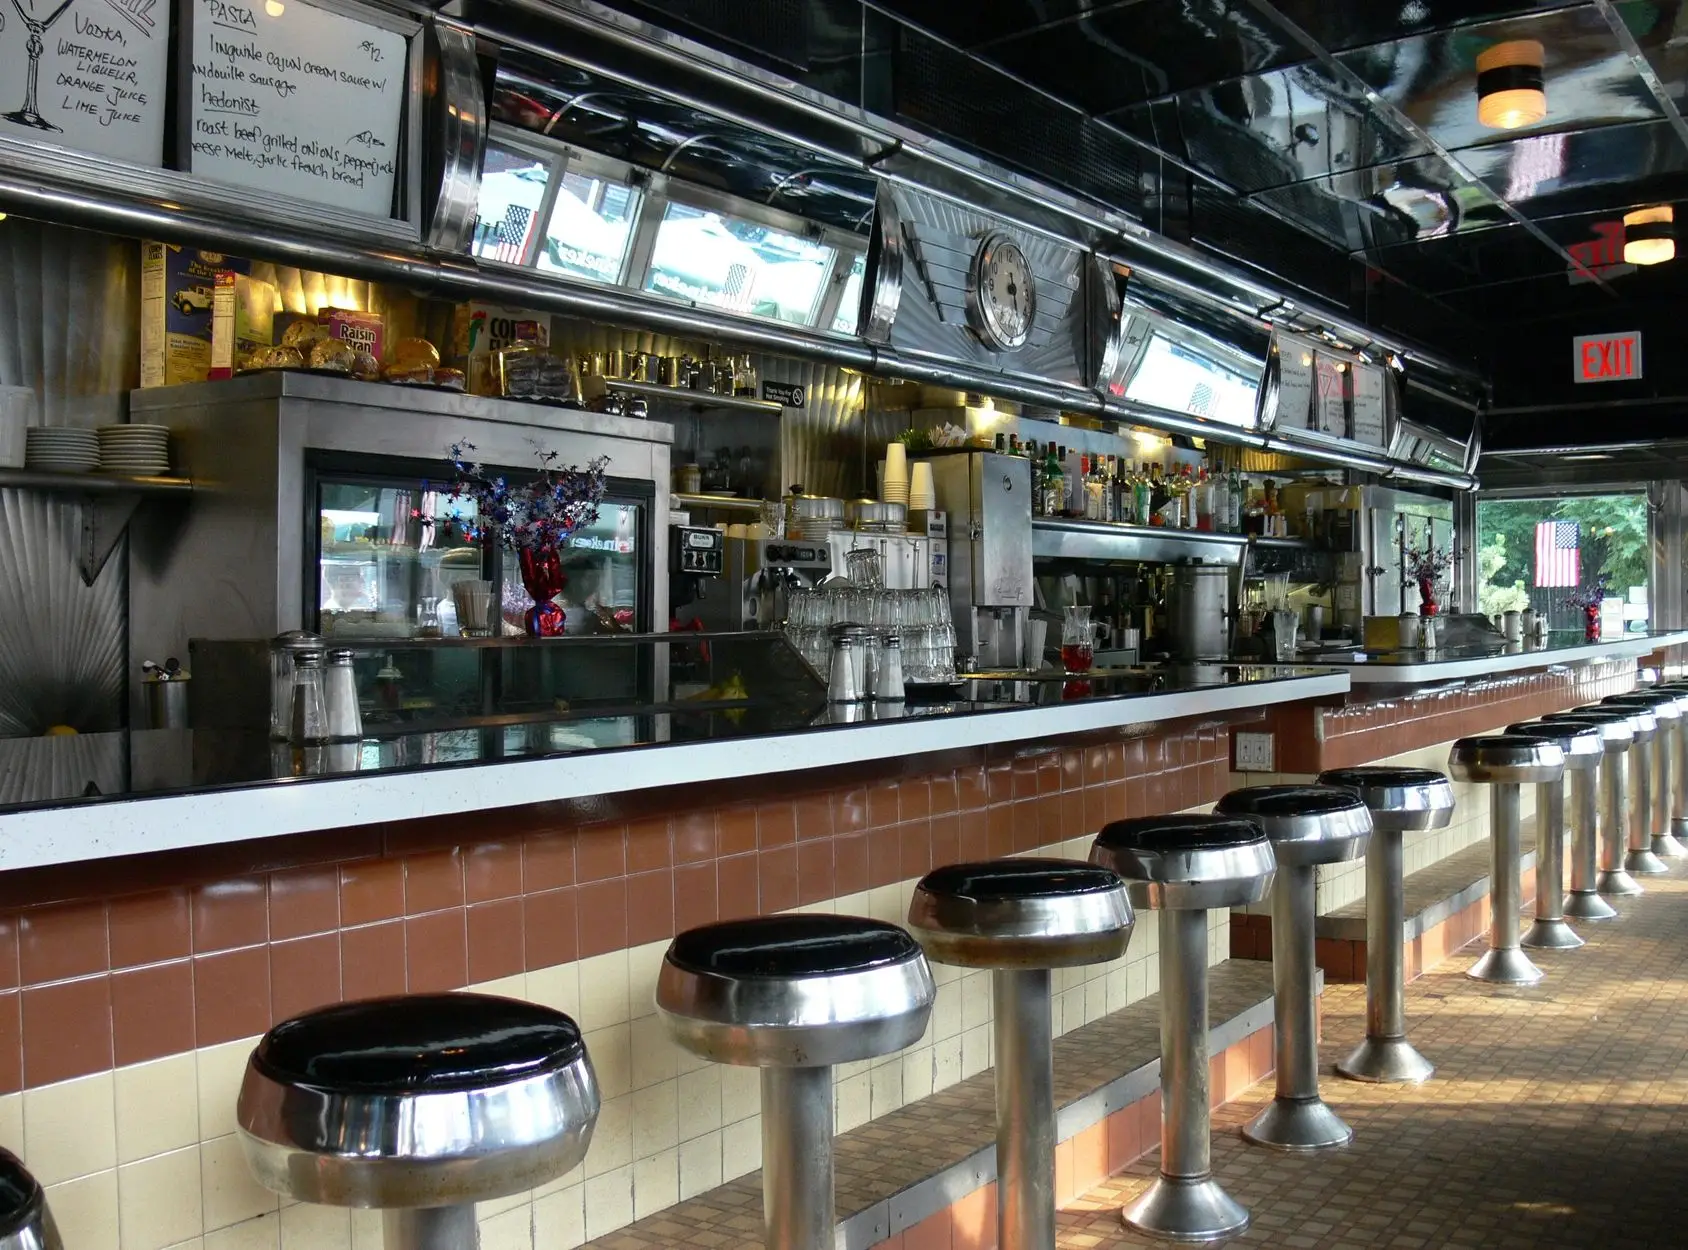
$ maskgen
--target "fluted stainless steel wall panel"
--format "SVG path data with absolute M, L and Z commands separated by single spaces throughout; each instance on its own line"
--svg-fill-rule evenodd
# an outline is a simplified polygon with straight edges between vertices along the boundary
M 126 559 L 111 559 L 92 587 L 84 587 L 77 565 L 81 510 L 70 497 L 27 490 L 0 490 L 0 737 L 33 736 L 62 723 L 85 733 L 118 728 L 122 724 L 127 586 Z M 39 399 L 38 421 L 46 425 L 88 427 L 123 419 L 126 395 L 138 376 L 139 248 L 134 242 L 9 217 L 0 223 L 0 384 L 31 387 Z

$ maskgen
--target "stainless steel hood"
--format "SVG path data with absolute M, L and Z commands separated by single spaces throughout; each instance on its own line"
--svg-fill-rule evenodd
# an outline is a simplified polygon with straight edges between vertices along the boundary
M 139 237 L 155 237 L 406 286 L 450 299 L 488 299 L 739 345 L 1225 441 L 1270 447 L 1269 435 L 1187 402 L 1133 389 L 1154 338 L 1258 387 L 1272 329 L 1293 328 L 1375 356 L 1390 354 L 1437 391 L 1480 392 L 1480 378 L 1409 343 L 1382 341 L 1357 324 L 1149 231 L 1124 215 L 1009 173 L 966 153 L 584 0 L 500 0 L 450 5 L 428 24 L 423 122 L 414 145 L 425 173 L 415 238 L 396 230 L 352 231 L 284 212 L 239 192 L 178 194 L 187 177 L 127 178 L 113 164 L 0 146 L 0 207 L 25 215 Z M 530 235 L 503 257 L 470 254 L 489 171 L 489 124 L 516 132 L 537 160 L 614 163 L 623 184 L 657 205 L 710 203 L 748 221 L 830 249 L 831 317 L 798 324 L 648 290 L 649 254 L 631 253 L 613 281 L 585 278 L 543 265 Z M 1013 354 L 985 350 L 966 322 L 968 254 L 984 233 L 1009 235 L 1035 263 L 1041 312 L 1033 342 Z M 875 202 L 896 204 L 907 223 L 900 308 L 875 310 L 873 274 L 864 275 L 860 313 L 839 296 L 855 257 L 869 248 Z M 1296 447 L 1295 452 L 1384 474 L 1398 468 L 1387 457 L 1346 449 Z M 1471 486 L 1469 474 L 1417 466 L 1409 471 L 1448 486 Z

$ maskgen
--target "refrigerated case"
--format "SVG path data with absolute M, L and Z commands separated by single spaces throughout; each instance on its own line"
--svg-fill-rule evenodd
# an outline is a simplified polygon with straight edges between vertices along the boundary
M 307 529 L 306 541 L 315 545 L 307 557 L 306 627 L 336 640 L 454 636 L 459 632 L 452 586 L 463 579 L 491 581 L 494 602 L 501 605 L 502 635 L 519 634 L 531 601 L 519 581 L 514 552 L 483 548 L 465 536 L 476 516 L 473 500 L 454 497 L 441 483 L 451 480 L 449 464 L 423 465 L 338 455 L 311 457 L 307 491 L 318 523 Z M 596 520 L 569 537 L 561 555 L 567 583 L 557 601 L 564 609 L 567 635 L 647 631 L 653 628 L 649 530 L 654 499 L 651 482 L 612 478 Z M 520 467 L 502 469 L 513 482 L 524 478 Z

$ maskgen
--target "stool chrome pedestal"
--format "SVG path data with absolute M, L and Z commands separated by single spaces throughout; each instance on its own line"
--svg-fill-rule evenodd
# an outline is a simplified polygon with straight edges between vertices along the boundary
M 1672 770 L 1672 784 L 1670 798 L 1670 829 L 1673 840 L 1688 854 L 1688 707 L 1684 707 L 1684 715 L 1679 721 L 1675 744 L 1675 757 Z M 1677 679 L 1659 684 L 1655 689 L 1671 691 L 1688 700 L 1688 680 Z
M 769 1250 L 832 1250 L 836 1237 L 833 1142 L 833 1065 L 868 1059 L 907 1048 L 925 1032 L 935 990 L 927 960 L 914 938 L 895 925 L 860 917 L 794 913 L 712 924 L 677 934 L 666 953 L 656 986 L 657 1008 L 675 1042 L 704 1059 L 761 1068 L 764 1241 Z
M 1341 787 L 1358 795 L 1372 815 L 1373 833 L 1367 849 L 1367 956 L 1366 979 L 1367 1027 L 1365 1040 L 1335 1067 L 1338 1074 L 1355 1080 L 1382 1083 L 1420 1083 L 1433 1073 L 1433 1066 L 1406 1039 L 1404 994 L 1405 970 L 1403 834 L 1448 827 L 1456 804 L 1448 778 L 1434 770 L 1379 765 L 1325 771 L 1318 779 L 1321 785 Z
M 1585 942 L 1566 922 L 1563 852 L 1566 823 L 1565 780 L 1542 783 L 1537 787 L 1535 905 L 1533 923 L 1520 939 L 1520 946 L 1532 949 L 1575 949 Z M 1583 794 L 1593 795 L 1588 783 L 1602 756 L 1601 728 L 1578 721 L 1540 721 L 1509 725 L 1505 734 L 1546 737 L 1558 743 L 1565 757 L 1565 777 L 1573 783 L 1583 779 L 1577 797 L 1586 803 Z M 1591 852 L 1594 846 L 1590 840 L 1585 849 Z M 1591 872 L 1584 879 L 1591 882 Z
M 63 1243 L 47 1205 L 42 1187 L 11 1152 L 0 1148 L 0 1250 L 63 1250 Z
M 1688 853 L 1672 835 L 1673 777 L 1677 743 L 1683 732 L 1683 715 L 1688 698 L 1678 691 L 1654 688 L 1606 698 L 1602 703 L 1626 710 L 1635 706 L 1653 711 L 1658 727 L 1649 751 L 1636 758 L 1649 766 L 1651 776 L 1640 781 L 1639 820 L 1633 831 L 1626 866 L 1631 872 L 1657 876 L 1668 871 L 1664 858 L 1680 858 Z
M 1499 735 L 1458 739 L 1450 750 L 1450 774 L 1455 780 L 1491 786 L 1491 912 L 1489 949 L 1467 973 L 1471 978 L 1502 984 L 1532 984 L 1542 979 L 1543 973 L 1522 951 L 1519 944 L 1519 915 L 1521 903 L 1520 840 L 1520 785 L 1562 782 L 1565 765 L 1564 754 L 1557 742 L 1547 737 Z
M 1108 825 L 1094 843 L 1091 859 L 1125 877 L 1134 906 L 1160 909 L 1161 1087 L 1161 1173 L 1148 1192 L 1121 1211 L 1125 1223 L 1152 1235 L 1178 1241 L 1209 1241 L 1246 1230 L 1249 1215 L 1212 1177 L 1210 1127 L 1210 1062 L 1207 1007 L 1208 909 L 1237 907 L 1261 900 L 1272 881 L 1274 862 L 1271 846 L 1260 826 L 1250 821 L 1213 816 L 1172 815 L 1125 820 Z
M 1542 718 L 1545 723 L 1570 722 L 1597 726 L 1601 731 L 1602 755 L 1596 772 L 1585 779 L 1573 770 L 1570 789 L 1574 817 L 1571 888 L 1565 906 L 1566 915 L 1576 919 L 1596 921 L 1616 918 L 1620 913 L 1600 896 L 1639 893 L 1639 887 L 1622 868 L 1624 825 L 1620 820 L 1614 834 L 1612 812 L 1625 804 L 1628 755 L 1634 745 L 1634 724 L 1628 712 L 1598 705 L 1583 710 L 1552 713 Z
M 1272 844 L 1277 866 L 1272 895 L 1272 913 L 1276 1089 L 1273 1103 L 1240 1131 L 1247 1141 L 1286 1150 L 1310 1150 L 1347 1145 L 1354 1132 L 1320 1097 L 1318 1080 L 1316 974 L 1314 926 L 1316 866 L 1356 859 L 1365 851 L 1372 829 L 1371 815 L 1353 792 L 1333 787 L 1263 786 L 1230 791 L 1215 805 L 1215 814 L 1248 818 L 1260 823 Z
M 1647 763 L 1650 747 L 1657 734 L 1657 719 L 1650 708 L 1618 706 L 1603 703 L 1579 707 L 1554 719 L 1575 719 L 1595 711 L 1616 711 L 1628 718 L 1633 736 L 1632 743 L 1619 766 L 1603 769 L 1603 803 L 1605 815 L 1600 874 L 1596 884 L 1601 894 L 1609 896 L 1629 896 L 1643 893 L 1643 888 L 1628 869 L 1629 853 L 1642 835 L 1632 802 L 1632 778 L 1636 787 L 1650 783 L 1651 770 Z
M 237 1126 L 248 1164 L 260 1185 L 299 1202 L 383 1210 L 386 1250 L 464 1250 L 477 1244 L 476 1203 L 532 1189 L 568 1172 L 584 1159 L 599 1109 L 599 1092 L 579 1030 L 566 1015 L 534 1004 L 478 994 L 439 994 L 387 998 L 330 1006 L 275 1025 L 262 1039 L 248 1062 L 237 1108 Z
M 1055 1155 L 1056 1125 L 1052 1064 L 1051 969 L 1108 962 L 1124 954 L 1135 922 L 1124 882 L 1110 869 L 1078 861 L 1032 857 L 943 866 L 926 875 L 916 886 L 909 913 L 909 927 L 933 962 L 992 970 L 995 1050 L 998 1246 L 1053 1250 L 1056 1237 Z

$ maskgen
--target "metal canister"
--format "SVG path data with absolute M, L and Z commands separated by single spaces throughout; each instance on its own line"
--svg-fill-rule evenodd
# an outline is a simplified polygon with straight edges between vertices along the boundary
M 665 356 L 658 358 L 656 381 L 661 385 L 674 387 L 682 384 L 681 377 L 681 358 L 673 356 Z

